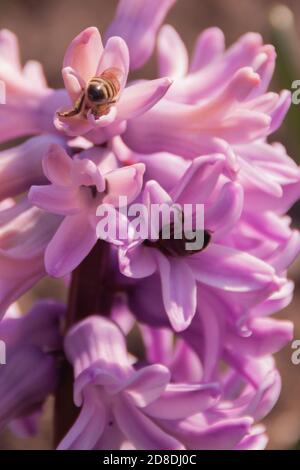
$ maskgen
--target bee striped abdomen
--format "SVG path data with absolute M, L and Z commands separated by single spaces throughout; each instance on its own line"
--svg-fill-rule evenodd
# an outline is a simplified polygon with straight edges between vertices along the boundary
M 112 70 L 108 69 L 102 73 L 100 77 L 94 77 L 89 81 L 87 89 L 87 97 L 92 103 L 99 104 L 107 104 L 115 102 L 120 89 L 120 85 L 118 80 Z

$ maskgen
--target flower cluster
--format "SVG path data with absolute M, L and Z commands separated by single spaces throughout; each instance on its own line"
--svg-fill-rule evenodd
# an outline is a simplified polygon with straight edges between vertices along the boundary
M 21 67 L 16 36 L 7 30 L 0 31 L 0 142 L 27 137 L 25 142 L 0 152 L 0 330 L 0 337 L 7 345 L 7 364 L 0 367 L 0 424 L 26 436 L 36 432 L 42 404 L 60 385 L 62 356 L 72 365 L 74 373 L 73 397 L 80 413 L 58 445 L 59 449 L 263 449 L 268 441 L 261 420 L 272 409 L 280 393 L 281 381 L 272 355 L 293 338 L 292 323 L 273 319 L 271 315 L 290 303 L 294 287 L 286 271 L 300 251 L 300 237 L 286 213 L 300 195 L 300 170 L 280 143 L 269 142 L 269 136 L 279 128 L 290 106 L 290 92 L 274 93 L 267 91 L 274 70 L 276 55 L 273 46 L 263 44 L 260 35 L 248 32 L 227 50 L 221 30 L 210 27 L 199 35 L 190 61 L 184 43 L 172 26 L 161 24 L 175 0 L 120 0 L 116 15 L 102 41 L 97 27 L 87 28 L 72 41 L 65 54 L 62 71 L 64 89 L 54 90 L 48 87 L 40 64 L 32 61 Z M 85 270 L 81 298 L 87 298 L 84 317 L 67 318 L 71 308 L 51 300 L 39 301 L 24 317 L 19 314 L 15 302 L 45 276 L 57 277 L 67 286 L 88 257 L 105 272 L 101 283 L 90 293 L 94 271 Z M 156 224 L 148 217 L 154 204 L 169 208 L 201 205 L 204 209 L 203 244 L 195 250 L 187 250 L 186 239 L 175 238 L 173 216 L 169 223 L 169 238 L 161 237 L 165 227 L 161 219 Z M 142 237 L 130 216 L 118 217 L 120 226 L 126 223 L 125 238 L 98 239 L 99 205 L 110 205 L 115 213 L 122 214 L 120 198 L 125 196 L 130 209 L 138 202 L 147 209 L 140 219 L 154 228 L 148 238 Z M 129 72 L 142 67 L 157 47 L 159 79 L 128 81 Z M 89 307 L 88 297 L 97 295 L 99 308 Z M 132 352 L 132 335 L 139 338 L 140 347 Z

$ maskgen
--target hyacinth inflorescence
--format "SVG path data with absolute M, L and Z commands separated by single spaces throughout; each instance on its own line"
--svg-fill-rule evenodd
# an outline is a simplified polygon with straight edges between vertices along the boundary
M 290 92 L 274 93 L 267 91 L 275 66 L 276 53 L 271 45 L 264 45 L 259 34 L 247 33 L 227 50 L 221 30 L 210 27 L 199 35 L 190 61 L 184 43 L 172 26 L 161 24 L 175 0 L 120 0 L 115 18 L 102 39 L 96 27 L 87 28 L 72 41 L 65 54 L 62 71 L 65 89 L 54 90 L 48 87 L 40 64 L 32 60 L 21 67 L 17 38 L 7 30 L 0 31 L 0 77 L 1 83 L 0 142 L 27 137 L 22 144 L 0 151 L 0 217 L 0 338 L 7 344 L 7 364 L 0 368 L 0 425 L 25 436 L 36 433 L 44 401 L 62 385 L 62 360 L 68 361 L 74 370 L 73 397 L 79 412 L 57 444 L 59 449 L 263 449 L 268 441 L 260 420 L 270 412 L 280 394 L 281 380 L 272 356 L 293 338 L 292 323 L 273 319 L 272 315 L 290 303 L 294 287 L 285 274 L 300 250 L 300 237 L 286 213 L 300 195 L 300 171 L 281 144 L 267 140 L 280 126 L 290 106 Z M 97 233 L 97 206 L 109 203 L 118 213 L 120 196 L 127 198 L 129 206 L 137 201 L 150 208 L 152 204 L 201 204 L 204 208 L 205 245 L 191 253 L 173 240 L 134 237 L 130 221 L 125 239 L 99 240 Z M 71 295 L 72 313 L 70 321 L 70 307 L 50 299 L 39 301 L 22 317 L 15 301 L 47 275 L 61 279 L 61 283 L 82 289 L 75 297 L 85 304 L 78 309 Z M 159 76 L 156 80 L 128 81 L 128 73 L 142 67 L 156 48 Z M 128 338 L 133 329 L 143 346 L 133 355 Z M 97 286 L 98 270 L 103 272 Z

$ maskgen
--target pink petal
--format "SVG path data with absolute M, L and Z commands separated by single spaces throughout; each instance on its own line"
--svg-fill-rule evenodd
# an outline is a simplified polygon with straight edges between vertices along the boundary
M 293 337 L 293 324 L 288 321 L 281 321 L 268 318 L 255 318 L 249 322 L 249 328 L 251 332 L 251 336 L 247 337 L 242 337 L 235 334 L 233 335 L 229 333 L 228 338 L 228 342 L 237 350 L 242 350 L 244 354 L 250 355 L 254 357 L 260 357 L 269 354 L 274 354 L 284 347 Z
M 170 373 L 168 369 L 162 365 L 155 364 L 153 365 L 147 366 L 135 372 L 125 385 L 126 394 L 130 396 L 138 407 L 144 407 L 148 405 L 159 398 L 165 389 L 170 379 Z
M 183 384 L 177 383 L 175 384 L 169 384 L 160 398 L 146 407 L 145 412 L 152 417 L 163 419 L 183 419 L 187 417 L 201 412 L 215 405 L 216 399 L 220 392 L 218 384 Z
M 165 94 L 168 90 L 172 82 L 168 77 L 149 81 L 144 81 L 140 83 L 134 84 L 125 88 L 117 105 L 118 115 L 118 119 L 124 120 L 134 118 L 144 113 L 155 105 Z
M 114 413 L 118 424 L 123 433 L 127 436 L 128 440 L 133 443 L 136 449 L 159 450 L 177 450 L 184 449 L 183 445 L 178 441 L 163 431 L 138 409 L 127 400 L 123 399 L 117 402 L 114 406 Z
M 55 390 L 58 380 L 58 373 L 56 361 L 53 357 L 42 352 L 38 347 L 31 345 L 22 345 L 11 353 L 7 364 L 1 367 L 0 382 L 0 391 L 2 404 L 0 411 L 0 428 L 12 419 L 19 417 L 40 406 L 47 396 Z
M 155 204 L 157 208 L 162 208 L 166 205 L 170 206 L 172 204 L 172 200 L 168 193 L 154 180 L 151 180 L 146 183 L 142 196 L 143 203 L 147 210 L 148 220 L 148 232 L 149 230 L 148 239 L 157 239 L 161 228 L 161 221 L 151 213 Z
M 190 73 L 196 72 L 207 65 L 215 60 L 220 57 L 224 50 L 225 45 L 224 34 L 220 29 L 216 27 L 212 27 L 205 30 L 200 34 L 197 40 L 194 51 L 190 68 Z
M 264 450 L 268 442 L 268 438 L 266 434 L 265 433 L 266 429 L 262 425 L 258 425 L 251 429 L 250 433 L 239 443 L 237 445 L 234 450 Z
M 241 418 L 222 420 L 212 423 L 203 426 L 203 422 L 198 422 L 199 418 L 199 414 L 193 418 L 176 423 L 172 422 L 169 424 L 166 420 L 164 427 L 167 431 L 173 432 L 175 436 L 182 437 L 189 450 L 229 450 L 239 443 L 244 436 L 248 434 L 250 426 L 253 421 L 249 418 Z
M 119 249 L 119 263 L 121 272 L 126 276 L 136 278 L 142 278 L 147 277 L 151 275 L 156 271 L 157 267 L 155 260 L 154 254 L 154 250 L 143 245 L 139 245 L 131 249 Z
M 89 253 L 97 241 L 96 229 L 90 226 L 88 220 L 84 214 L 80 213 L 81 214 L 66 217 L 49 243 L 45 252 L 45 264 L 48 274 L 54 277 L 62 277 L 74 270 Z
M 155 254 L 161 279 L 162 291 L 164 305 L 171 324 L 175 331 L 182 331 L 188 327 L 192 320 L 196 310 L 196 295 L 197 291 L 195 278 L 192 271 L 186 262 L 177 258 L 166 257 L 156 250 L 155 249 Z
M 1 81 L 0 84 L 0 104 L 2 105 L 6 103 L 6 89 L 5 82 Z
M 104 405 L 92 395 L 86 397 L 83 406 L 77 419 L 69 431 L 62 440 L 56 450 L 91 450 L 101 437 L 104 431 L 106 414 Z
M 211 231 L 216 232 L 214 236 L 214 241 L 220 240 L 221 242 L 222 234 L 227 234 L 230 229 L 233 228 L 240 218 L 243 208 L 244 195 L 242 186 L 236 183 L 229 182 L 225 184 L 220 192 L 216 203 L 210 207 L 205 212 L 205 227 Z
M 1 60 L 4 60 L 9 63 L 17 70 L 21 71 L 20 62 L 20 56 L 18 40 L 16 35 L 12 32 L 6 29 L 2 29 L 0 32 L 0 54 Z
M 43 89 L 43 88 L 47 88 L 47 84 L 42 65 L 40 62 L 32 60 L 28 61 L 27 61 L 23 68 L 23 74 L 35 87 Z
M 77 159 L 75 156 L 73 160 L 72 171 L 72 179 L 73 183 L 77 186 L 83 186 L 81 185 L 88 186 L 95 185 L 98 192 L 103 192 L 105 189 L 105 182 L 104 178 L 100 172 L 98 167 L 95 162 L 87 158 L 83 158 L 81 159 L 79 155 Z
M 281 125 L 291 105 L 292 100 L 291 93 L 291 92 L 287 90 L 283 90 L 280 95 L 279 98 L 277 105 L 275 109 L 271 114 L 272 120 L 270 128 L 270 133 L 272 133 L 276 131 Z
M 128 377 L 128 373 L 132 373 L 132 369 L 130 365 L 126 348 L 125 338 L 117 325 L 110 320 L 102 316 L 95 314 L 88 317 L 78 322 L 69 329 L 64 341 L 64 349 L 69 362 L 73 364 L 75 378 L 74 393 L 74 401 L 77 406 L 81 406 L 83 399 L 83 393 L 87 386 L 96 383 L 104 385 L 109 388 L 113 385 L 117 389 L 113 391 L 115 393 L 119 391 L 122 384 Z M 111 393 L 113 390 L 107 390 Z
M 69 188 L 55 186 L 53 185 L 48 185 L 44 186 L 32 186 L 28 194 L 28 198 L 31 203 L 35 206 L 45 210 L 45 211 L 60 215 L 71 215 L 76 213 L 81 209 L 78 199 L 77 195 L 77 191 Z
M 273 280 L 275 273 L 272 267 L 259 259 L 244 252 L 220 245 L 215 244 L 211 244 L 208 248 L 200 253 L 195 254 L 189 257 L 189 264 L 197 280 L 201 282 L 218 288 L 235 292 L 247 292 L 260 289 L 268 284 Z
M 94 27 L 89 27 L 76 36 L 70 44 L 67 50 L 64 58 L 63 67 L 70 67 L 75 70 L 82 79 L 86 82 L 96 75 L 97 67 L 103 51 L 103 48 L 101 38 L 98 29 Z
M 157 41 L 159 69 L 159 73 L 160 77 L 167 76 L 174 78 L 179 78 L 186 75 L 188 67 L 188 54 L 185 45 L 176 30 L 170 25 L 164 25 L 160 30 Z
M 118 77 L 120 83 L 121 91 L 122 91 L 126 83 L 129 69 L 129 52 L 126 44 L 122 38 L 118 37 L 111 37 L 107 42 L 97 69 L 96 75 L 98 76 L 106 70 L 110 68 L 115 68 L 121 73 Z
M 220 176 L 220 172 L 221 168 L 224 164 L 225 157 L 220 154 L 204 156 L 194 159 L 178 183 L 171 192 L 172 199 L 181 204 L 184 204 L 200 202 L 204 203 L 214 188 Z M 199 185 L 199 181 L 201 181 L 201 185 Z
M 25 192 L 29 189 L 31 185 L 47 183 L 47 179 L 43 172 L 42 164 L 42 160 L 45 154 L 49 149 L 53 142 L 60 142 L 60 139 L 54 136 L 44 135 L 34 137 L 19 145 L 0 152 L 0 174 L 1 178 L 0 199 L 8 197 L 13 197 Z
M 168 11 L 176 0 L 160 0 L 158 4 L 152 0 L 125 0 L 121 0 L 118 5 L 116 16 L 106 33 L 106 38 L 116 35 L 122 37 L 128 46 L 130 53 L 130 65 L 132 70 L 139 68 L 147 61 L 152 53 L 155 46 L 156 34 Z
M 298 255 L 300 251 L 300 234 L 297 230 L 293 230 L 290 235 L 290 238 L 284 249 L 280 250 L 275 256 L 271 257 L 270 262 L 277 272 L 281 272 L 285 270 L 294 262 Z
M 62 74 L 64 82 L 65 87 L 73 103 L 75 103 L 80 97 L 86 85 L 82 78 L 70 67 L 66 67 L 62 69 Z
M 53 144 L 43 159 L 43 169 L 45 174 L 50 181 L 55 184 L 63 186 L 70 185 L 71 181 L 72 159 L 60 145 Z
M 122 196 L 127 197 L 128 204 L 130 203 L 137 197 L 141 190 L 143 182 L 143 176 L 145 169 L 145 165 L 141 163 L 136 164 L 121 168 L 110 172 L 105 175 L 106 185 L 107 183 L 106 190 L 107 194 L 103 197 L 103 203 L 109 203 L 117 207 L 119 206 L 120 202 L 119 198 Z

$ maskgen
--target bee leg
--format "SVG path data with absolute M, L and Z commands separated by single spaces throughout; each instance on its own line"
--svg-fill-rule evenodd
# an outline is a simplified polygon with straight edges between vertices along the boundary
M 116 100 L 112 100 L 104 104 L 96 105 L 91 109 L 91 113 L 93 114 L 95 118 L 98 118 L 109 113 L 110 109 L 111 106 L 116 103 Z
M 92 108 L 91 107 L 91 112 L 95 118 L 98 118 L 104 115 L 108 114 L 109 110 L 109 106 L 107 104 L 103 105 L 97 105 Z
M 59 112 L 57 113 L 59 117 L 64 117 L 64 118 L 68 117 L 72 117 L 79 114 L 81 111 L 83 106 L 85 94 L 84 91 L 81 96 L 76 102 L 73 109 L 63 112 Z

